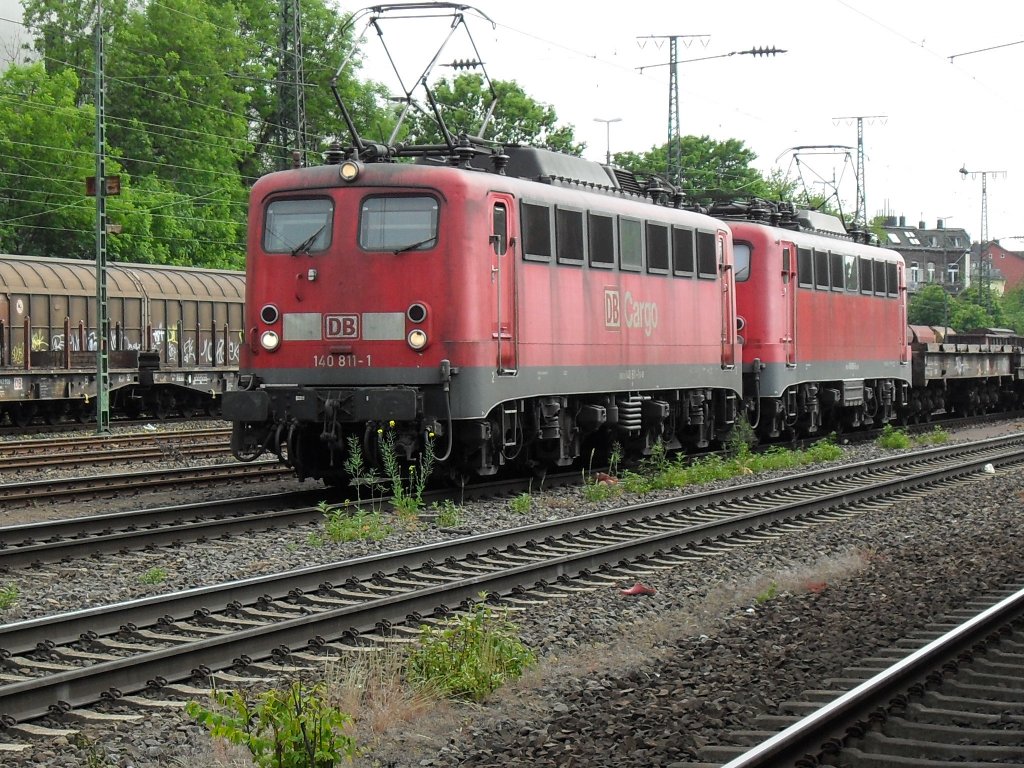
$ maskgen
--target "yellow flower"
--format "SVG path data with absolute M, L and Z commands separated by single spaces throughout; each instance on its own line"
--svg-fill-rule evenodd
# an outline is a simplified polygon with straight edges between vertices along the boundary
M 393 426 L 394 428 L 396 423 L 394 420 L 390 420 L 389 422 L 389 426 L 393 428 Z
M 382 435 L 383 433 L 383 429 L 379 427 L 377 431 L 378 435 Z
M 435 433 L 433 432 L 428 432 L 428 438 L 432 439 L 435 437 Z

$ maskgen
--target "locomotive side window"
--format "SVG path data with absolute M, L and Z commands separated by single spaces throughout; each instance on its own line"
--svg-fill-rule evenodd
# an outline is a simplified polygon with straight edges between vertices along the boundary
M 842 291 L 844 288 L 844 264 L 843 255 L 838 253 L 832 252 L 830 255 L 830 286 L 833 291 Z
M 493 208 L 492 213 L 492 244 L 496 255 L 501 256 L 506 253 L 508 240 L 507 231 L 507 224 L 508 218 L 507 209 L 504 203 L 496 203 Z
M 643 254 L 643 240 L 641 223 L 637 220 L 620 217 L 619 224 L 620 265 L 623 270 L 636 271 L 641 269 Z
M 556 208 L 556 254 L 558 263 L 577 264 L 581 265 L 584 257 L 584 250 L 583 213 L 578 211 Z
M 829 257 L 830 255 L 828 251 L 815 250 L 814 255 L 815 287 L 820 290 L 828 290 L 830 287 L 829 274 Z
M 552 254 L 551 236 L 552 232 L 550 208 L 547 206 L 527 203 L 523 203 L 521 209 L 521 224 L 523 235 L 523 250 L 524 258 L 545 261 L 550 259 Z
M 646 226 L 647 246 L 647 268 L 649 273 L 668 274 L 669 260 L 668 226 L 648 222 Z
M 614 217 L 592 213 L 588 215 L 589 257 L 590 265 L 594 267 L 611 268 L 615 263 Z
M 813 269 L 813 250 L 805 248 L 798 248 L 797 252 L 798 260 L 798 283 L 800 287 L 810 288 L 814 286 Z
M 736 282 L 743 282 L 748 280 L 750 276 L 751 254 L 751 244 L 743 242 L 735 242 L 733 251 L 734 261 L 734 278 Z
M 365 250 L 402 252 L 426 249 L 437 245 L 438 227 L 438 202 L 431 196 L 380 196 L 365 198 L 361 207 L 359 230 L 359 246 Z
M 717 277 L 717 250 L 716 237 L 714 233 L 702 232 L 698 231 L 696 237 L 698 277 L 705 279 L 713 279 Z
M 333 203 L 330 199 L 315 198 L 311 199 L 284 199 L 271 201 L 266 208 L 264 228 L 263 247 L 266 252 L 275 253 L 317 252 L 327 249 L 331 242 L 333 214 Z
M 844 259 L 845 285 L 848 292 L 857 292 L 859 289 L 859 279 L 858 256 L 846 255 Z
M 885 266 L 886 268 L 886 274 L 887 292 L 888 296 L 893 297 L 898 296 L 899 289 L 898 282 L 898 275 L 897 264 L 894 262 L 887 262 Z
M 860 262 L 860 285 L 862 294 L 871 294 L 873 291 L 873 260 L 861 257 Z
M 695 274 L 694 234 L 692 230 L 682 228 L 672 227 L 672 258 L 674 275 L 691 277 Z
M 886 262 L 878 260 L 874 262 L 874 274 L 873 278 L 874 286 L 874 294 L 878 296 L 884 296 L 886 293 Z

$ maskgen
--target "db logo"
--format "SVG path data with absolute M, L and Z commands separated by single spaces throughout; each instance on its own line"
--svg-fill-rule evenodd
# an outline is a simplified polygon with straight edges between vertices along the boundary
M 353 315 L 326 315 L 324 319 L 325 329 L 324 334 L 325 338 L 338 339 L 355 339 L 359 338 L 359 315 L 351 314 Z
M 620 297 L 617 289 L 613 288 L 605 288 L 604 295 L 604 308 L 605 324 L 606 328 L 619 328 L 621 324 L 620 315 Z

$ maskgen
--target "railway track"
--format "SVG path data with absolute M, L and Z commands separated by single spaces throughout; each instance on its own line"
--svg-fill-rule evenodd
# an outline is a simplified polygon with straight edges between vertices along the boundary
M 793 765 L 842 765 L 851 768 L 879 768 L 948 765 L 1021 765 L 1024 758 L 1024 615 L 1024 590 L 1019 586 L 978 601 L 942 622 L 848 669 L 841 679 L 826 681 L 827 688 L 806 691 L 799 700 L 781 704 L 782 715 L 761 717 L 745 737 L 749 743 L 759 741 L 753 748 L 722 746 L 705 747 L 701 755 L 713 766 L 728 758 L 725 768 L 763 768 Z
M 71 420 L 65 420 L 55 424 L 33 423 L 27 426 L 19 426 L 15 424 L 0 423 L 0 437 L 7 437 L 20 438 L 26 435 L 65 435 L 70 432 L 85 434 L 96 429 L 96 419 L 90 419 L 82 422 Z M 215 423 L 223 423 L 219 416 L 213 415 L 204 416 L 198 415 L 190 417 L 170 417 L 162 419 L 148 418 L 128 418 L 115 415 L 111 420 L 111 426 L 115 428 L 134 428 L 151 426 L 157 423 L 162 425 L 177 424 L 188 424 L 198 421 L 207 421 Z
M 516 606 L 577 592 L 605 589 L 613 582 L 637 578 L 746 543 L 783 535 L 794 526 L 811 526 L 891 503 L 902 494 L 924 494 L 936 485 L 976 476 L 985 464 L 1021 463 L 1024 447 L 1001 440 L 973 446 L 970 457 L 954 463 L 933 457 L 916 467 L 878 467 L 868 483 L 857 479 L 869 471 L 820 473 L 816 484 L 801 483 L 795 493 L 783 493 L 793 478 L 764 484 L 755 492 L 749 486 L 711 504 L 714 494 L 701 494 L 475 536 L 412 549 L 0 626 L 0 718 L 9 728 L 56 710 L 66 712 L 106 699 L 114 701 L 148 691 L 162 697 L 183 680 L 204 679 L 217 670 L 265 670 L 267 663 L 303 664 L 415 631 L 420 621 L 443 617 L 451 606 L 473 602 L 484 591 Z
M 168 546 L 238 534 L 247 531 L 306 525 L 323 519 L 318 503 L 339 501 L 328 490 L 319 488 L 313 490 L 184 505 L 0 527 L 0 570 L 7 570 L 83 556 L 148 547 Z M 875 483 L 878 477 L 891 473 L 915 474 L 919 469 L 958 465 L 968 455 L 986 460 L 997 460 L 1016 445 L 1024 446 L 1024 435 L 950 446 L 805 473 L 796 477 L 750 483 L 745 486 L 687 497 L 692 508 L 729 508 L 738 505 L 766 503 L 779 504 L 784 497 L 802 493 L 800 487 L 827 488 L 831 483 L 850 489 Z M 521 488 L 519 481 L 504 481 L 465 489 L 461 494 L 469 498 L 514 493 Z M 579 476 L 572 474 L 548 479 L 548 486 L 577 481 Z M 638 518 L 653 516 L 646 505 L 632 508 Z M 757 503 L 745 501 L 750 496 L 760 499 Z M 445 497 L 441 492 L 426 500 Z
M 0 472 L 19 470 L 63 468 L 154 460 L 183 459 L 187 457 L 227 455 L 230 451 L 229 444 L 230 430 L 217 428 L 200 430 L 146 434 L 95 435 L 0 442 Z
M 264 480 L 291 476 L 293 471 L 273 460 L 248 463 L 236 462 L 197 467 L 143 471 L 71 478 L 58 478 L 0 484 L 0 504 L 13 505 L 37 504 L 40 499 L 65 501 L 106 496 L 161 487 L 172 488 L 198 484 L 230 482 L 242 480 Z

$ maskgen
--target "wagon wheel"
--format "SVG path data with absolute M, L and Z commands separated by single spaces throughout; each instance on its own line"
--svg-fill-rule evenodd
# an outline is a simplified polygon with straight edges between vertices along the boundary
M 95 409 L 86 404 L 79 404 L 72 408 L 69 415 L 76 423 L 83 424 L 95 417 Z
M 46 424 L 51 426 L 59 424 L 63 422 L 67 412 L 67 408 L 66 404 L 60 403 L 54 403 L 45 407 L 43 414 L 43 418 Z
M 150 403 L 150 409 L 154 417 L 158 420 L 162 421 L 167 419 L 170 415 L 174 407 L 175 403 L 173 395 L 159 391 L 152 399 Z
M 26 428 L 32 421 L 35 414 L 35 410 L 34 406 L 30 406 L 18 403 L 16 403 L 9 409 L 9 415 L 12 423 L 19 428 Z
M 194 398 L 190 396 L 185 396 L 181 401 L 179 407 L 179 411 L 182 417 L 186 419 L 192 419 L 199 413 L 200 409 L 199 405 L 195 402 Z

